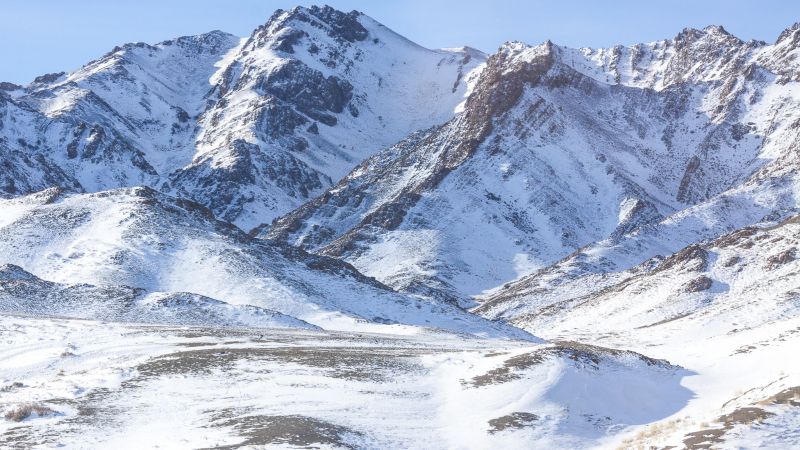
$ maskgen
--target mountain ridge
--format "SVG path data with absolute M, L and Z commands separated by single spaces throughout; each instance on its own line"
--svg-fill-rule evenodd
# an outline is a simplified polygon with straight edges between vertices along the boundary
M 755 123 L 741 120 L 742 109 L 739 105 L 747 90 L 736 77 L 739 72 L 732 69 L 743 65 L 742 61 L 745 56 L 755 60 L 763 60 L 767 51 L 761 48 L 754 54 L 751 45 L 734 38 L 716 27 L 709 27 L 704 31 L 686 30 L 678 35 L 670 46 L 680 50 L 660 50 L 673 56 L 669 62 L 659 62 L 667 73 L 675 72 L 675 67 L 684 67 L 686 58 L 699 58 L 689 51 L 704 55 L 709 46 L 706 41 L 716 42 L 721 38 L 730 48 L 721 53 L 722 67 L 730 69 L 727 75 L 720 75 L 712 62 L 705 65 L 714 69 L 696 73 L 697 80 L 690 79 L 676 86 L 664 85 L 639 87 L 618 82 L 609 83 L 573 60 L 574 52 L 547 42 L 539 46 L 531 47 L 518 43 L 508 43 L 494 56 L 495 60 L 507 51 L 519 58 L 543 52 L 551 57 L 553 63 L 558 63 L 558 69 L 551 64 L 548 69 L 549 77 L 542 89 L 546 95 L 557 92 L 562 96 L 564 87 L 572 88 L 577 95 L 601 97 L 597 102 L 612 105 L 617 97 L 625 98 L 623 107 L 630 109 L 628 105 L 640 108 L 639 112 L 622 109 L 605 116 L 599 112 L 582 112 L 586 107 L 578 96 L 570 106 L 579 115 L 569 120 L 551 122 L 552 141 L 562 139 L 565 128 L 583 123 L 594 127 L 586 131 L 595 135 L 591 139 L 597 140 L 597 135 L 608 135 L 607 140 L 612 145 L 630 148 L 629 152 L 635 155 L 646 151 L 637 167 L 618 160 L 615 167 L 609 165 L 607 170 L 621 187 L 629 192 L 614 209 L 619 210 L 619 219 L 612 217 L 617 223 L 605 231 L 594 233 L 595 242 L 607 237 L 613 242 L 649 224 L 656 223 L 695 204 L 702 203 L 741 183 L 747 183 L 747 178 L 767 169 L 778 178 L 787 165 L 775 163 L 768 165 L 754 157 L 770 140 L 759 143 Z M 357 227 L 347 231 L 334 231 L 326 227 L 326 221 L 332 220 L 341 225 L 343 216 L 335 210 L 347 214 L 347 208 L 332 208 L 320 204 L 334 196 L 346 199 L 356 194 L 343 191 L 348 180 L 358 186 L 373 188 L 372 183 L 381 186 L 381 182 L 356 182 L 346 177 L 339 186 L 295 212 L 279 220 L 272 227 L 266 226 L 258 230 L 263 235 L 281 239 L 296 245 L 304 245 L 338 257 L 343 256 L 341 244 L 327 244 L 331 238 L 323 238 L 321 242 L 316 236 L 331 236 L 335 239 L 351 240 L 361 234 Z M 564 102 L 563 98 L 540 97 L 536 101 L 525 99 L 543 110 L 534 111 L 541 118 L 558 116 Z M 758 67 L 751 64 L 743 68 L 745 72 L 743 81 L 762 89 L 769 86 L 769 78 L 758 74 Z M 651 116 L 653 123 L 667 121 L 675 124 L 663 129 L 660 136 L 648 137 L 648 128 L 655 128 L 634 116 L 643 117 Z M 688 145 L 697 153 L 681 156 L 687 160 L 685 168 L 674 164 L 676 145 Z M 637 173 L 651 163 L 653 157 L 661 158 L 660 167 L 663 173 L 650 175 L 648 179 Z M 559 256 L 564 256 L 591 242 L 584 237 L 582 241 L 567 241 Z M 632 135 L 631 142 L 622 142 L 607 133 L 609 129 Z M 407 206 L 399 208 L 388 206 L 389 210 L 396 211 L 392 217 L 400 217 L 415 204 L 406 202 Z M 371 226 L 375 209 L 368 213 L 353 211 L 361 215 L 363 224 Z M 679 104 L 689 101 L 699 106 L 694 118 L 690 119 L 690 109 Z M 699 102 L 706 98 L 715 100 L 715 109 L 706 110 Z M 297 232 L 303 222 L 312 223 L 317 231 Z M 488 184 L 484 195 L 492 201 L 499 198 Z M 608 160 L 609 153 L 597 152 L 595 158 L 602 164 Z M 387 235 L 399 224 L 389 221 L 390 229 L 385 232 L 378 231 L 376 236 Z M 366 270 L 377 261 L 367 258 L 359 268 Z M 414 187 L 405 188 L 412 197 L 420 197 Z M 363 178 L 366 165 L 352 173 Z M 513 233 L 515 240 L 527 233 L 519 229 Z M 450 259 L 443 266 L 457 266 L 462 263 Z M 563 195 L 554 193 L 555 202 L 564 203 Z M 501 165 L 487 162 L 482 171 Z M 578 185 L 563 186 L 563 193 L 575 189 Z M 383 183 L 382 192 L 392 192 L 393 188 Z M 592 193 L 580 194 L 590 199 L 597 187 L 591 186 Z M 543 263 L 554 262 L 559 258 L 555 255 Z M 390 150 L 381 156 L 391 161 Z M 361 250 L 356 250 L 356 256 L 351 256 L 351 261 L 356 261 Z M 661 110 L 654 110 L 651 105 L 660 103 Z M 568 231 L 565 237 L 576 236 L 575 231 Z M 427 213 L 431 216 L 442 217 L 442 213 Z M 573 212 L 565 216 L 574 219 L 577 215 Z M 774 123 L 763 128 L 775 130 Z M 336 200 L 336 204 L 345 204 L 347 200 Z M 698 131 L 702 133 L 699 137 L 691 136 Z M 345 241 L 345 247 L 356 248 Z M 585 161 L 581 165 L 598 163 Z M 472 219 L 473 224 L 484 219 Z M 775 81 L 774 86 L 781 86 L 781 82 Z M 504 259 L 509 260 L 514 255 L 507 255 Z M 400 279 L 407 278 L 402 274 L 397 274 Z M 366 242 L 372 239 L 367 232 Z M 483 289 L 491 288 L 491 284 L 486 284 Z M 495 278 L 497 285 L 503 279 Z M 320 211 L 315 217 L 314 208 Z M 371 244 L 366 243 L 367 253 Z M 439 284 L 434 278 L 430 283 Z M 669 75 L 658 78 L 670 79 Z M 720 57 L 716 52 L 711 57 Z M 484 69 L 483 76 L 490 72 Z
M 479 65 L 484 55 L 470 49 L 444 51 L 423 49 L 360 13 L 341 13 L 328 7 L 297 8 L 277 13 L 246 40 L 218 31 L 151 44 L 137 43 L 122 45 L 73 73 L 42 76 L 25 88 L 2 93 L 2 105 L 7 117 L 0 143 L 11 152 L 20 147 L 64 169 L 67 176 L 61 185 L 80 183 L 79 192 L 144 185 L 199 201 L 213 209 L 218 216 L 249 228 L 297 206 L 352 168 L 363 157 L 417 129 L 446 119 L 460 101 L 470 71 Z M 13 164 L 20 167 L 13 192 L 30 193 L 24 178 L 36 179 L 34 168 L 15 157 Z M 355 23 L 363 32 L 360 41 L 349 36 Z M 388 103 L 366 100 L 379 96 L 398 96 Z M 378 57 L 388 45 L 394 58 Z M 53 129 L 44 140 L 36 129 Z M 415 108 L 418 102 L 427 100 L 431 108 Z

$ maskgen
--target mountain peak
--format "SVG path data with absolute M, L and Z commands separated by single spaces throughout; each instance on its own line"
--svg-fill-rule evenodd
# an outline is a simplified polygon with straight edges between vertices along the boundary
M 307 9 L 308 13 L 325 24 L 328 25 L 335 36 L 340 37 L 350 42 L 359 41 L 366 39 L 368 32 L 358 20 L 358 18 L 363 15 L 360 11 L 353 10 L 348 13 L 343 12 L 326 5 L 322 7 L 314 6 Z
M 164 46 L 177 45 L 181 46 L 196 45 L 205 48 L 215 49 L 224 45 L 229 47 L 231 43 L 239 40 L 239 37 L 229 33 L 219 30 L 214 30 L 209 32 L 196 35 L 183 36 L 173 39 L 160 42 L 155 46 Z
M 46 74 L 36 77 L 33 81 L 34 84 L 51 84 L 63 79 L 66 77 L 66 72 L 58 72 L 54 73 L 50 73 Z
M 504 73 L 512 72 L 518 69 L 520 64 L 527 63 L 531 63 L 537 60 L 544 61 L 549 66 L 557 52 L 558 47 L 549 40 L 537 45 L 533 46 L 519 41 L 510 41 L 503 44 L 495 55 L 490 56 L 489 61 L 493 59 L 502 65 Z
M 721 35 L 732 36 L 723 26 L 719 25 L 709 25 L 705 27 L 702 30 L 708 34 L 716 34 Z
M 743 43 L 743 41 L 729 32 L 723 27 L 719 25 L 710 25 L 703 28 L 702 30 L 689 27 L 685 28 L 675 37 L 674 41 L 679 43 L 684 42 L 691 43 L 711 39 L 715 41 L 727 41 L 738 44 Z
M 798 41 L 798 30 L 800 30 L 800 22 L 795 22 L 794 24 L 782 31 L 775 42 L 777 44 L 785 41 L 792 38 L 794 42 Z
M 334 40 L 352 43 L 365 40 L 369 34 L 367 30 L 358 20 L 363 14 L 355 10 L 345 13 L 326 5 L 321 7 L 317 6 L 305 7 L 297 6 L 287 11 L 278 9 L 264 25 L 257 27 L 249 40 L 259 46 L 273 40 L 271 47 L 276 50 L 293 53 L 293 45 L 300 39 L 308 34 L 310 27 L 321 31 Z

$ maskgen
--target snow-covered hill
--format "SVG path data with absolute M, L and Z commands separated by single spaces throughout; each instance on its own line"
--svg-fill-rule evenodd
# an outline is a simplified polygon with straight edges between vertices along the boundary
M 796 317 L 800 306 L 797 302 L 798 244 L 797 234 L 800 229 L 800 217 L 793 216 L 783 221 L 747 227 L 700 244 L 693 244 L 667 257 L 660 256 L 627 270 L 599 275 L 592 273 L 572 278 L 563 276 L 556 278 L 547 270 L 516 281 L 483 298 L 478 313 L 494 317 L 512 317 L 517 324 L 527 328 L 543 329 L 545 322 L 548 328 L 564 314 L 573 325 L 578 320 L 591 321 L 595 332 L 606 327 L 619 328 L 649 327 L 678 320 L 688 323 L 693 321 L 712 322 L 735 329 L 762 327 L 788 317 Z
M 600 274 L 592 273 L 572 277 L 558 272 L 558 265 L 514 282 L 481 300 L 482 304 L 475 312 L 490 317 L 503 317 L 548 339 L 574 339 L 606 346 L 627 348 L 686 367 L 698 374 L 683 384 L 697 395 L 677 417 L 648 426 L 625 439 L 624 446 L 682 444 L 692 449 L 711 444 L 724 448 L 781 448 L 796 445 L 798 436 L 784 433 L 798 421 L 796 387 L 800 381 L 800 365 L 793 355 L 800 344 L 800 284 L 797 255 L 800 224 L 796 215 L 788 219 L 763 223 L 731 232 L 713 240 L 691 245 L 667 257 L 657 257 L 628 270 Z
M 184 293 L 148 293 L 144 289 L 125 286 L 97 286 L 85 284 L 75 284 L 67 285 L 45 281 L 13 265 L 5 265 L 0 268 L 0 309 L 3 313 L 22 314 L 40 317 L 53 316 L 122 322 L 151 323 L 204 326 L 319 329 L 309 324 L 276 312 L 248 305 L 234 306 L 196 294 Z
M 70 196 L 55 189 L 0 202 L 0 208 L 4 213 L 0 222 L 0 264 L 13 264 L 48 282 L 67 284 L 85 283 L 97 286 L 117 286 L 124 290 L 140 288 L 149 292 L 197 294 L 234 305 L 247 305 L 272 310 L 329 329 L 359 329 L 413 334 L 418 326 L 482 335 L 527 337 L 521 331 L 471 315 L 449 304 L 396 293 L 377 282 L 362 275 L 346 263 L 323 256 L 316 256 L 286 245 L 251 238 L 232 225 L 216 220 L 209 210 L 193 202 L 173 198 L 148 188 L 142 187 Z M 102 302 L 88 307 L 102 308 Z M 59 292 L 72 295 L 59 287 Z M 49 295 L 49 286 L 42 295 Z

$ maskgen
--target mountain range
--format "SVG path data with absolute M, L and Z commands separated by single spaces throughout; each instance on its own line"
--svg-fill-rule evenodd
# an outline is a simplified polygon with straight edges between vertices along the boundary
M 634 357 L 643 372 L 680 366 L 699 375 L 699 384 L 683 383 L 700 400 L 648 421 L 625 414 L 586 418 L 591 427 L 571 416 L 546 433 L 571 436 L 557 445 L 649 445 L 677 442 L 694 449 L 758 435 L 764 418 L 773 417 L 780 432 L 800 420 L 795 397 L 789 410 L 762 406 L 778 393 L 800 387 L 800 368 L 790 350 L 800 344 L 800 270 L 798 239 L 800 208 L 800 23 L 785 29 L 773 43 L 739 40 L 720 26 L 684 30 L 663 41 L 607 48 L 569 48 L 549 41 L 536 45 L 508 41 L 490 55 L 469 47 L 433 50 L 421 47 L 360 12 L 314 6 L 279 10 L 245 39 L 218 31 L 153 44 L 126 44 L 72 72 L 42 75 L 26 86 L 0 83 L 0 308 L 4 313 L 147 324 L 415 335 L 447 340 L 447 336 L 561 344 L 575 362 Z M 751 420 L 719 420 L 719 428 L 700 424 L 756 406 L 770 415 Z M 739 371 L 758 360 L 764 368 L 730 382 L 719 370 Z M 498 376 L 534 366 L 510 358 Z M 614 425 L 624 415 L 626 425 L 644 426 L 620 435 Z M 796 434 L 771 442 L 775 448 L 800 440 Z M 676 410 L 693 419 L 676 423 Z M 574 347 L 574 341 L 603 347 Z

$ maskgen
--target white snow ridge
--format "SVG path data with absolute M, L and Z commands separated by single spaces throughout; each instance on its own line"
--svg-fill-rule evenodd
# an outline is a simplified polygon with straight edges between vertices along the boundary
M 800 24 L 784 30 L 773 44 L 740 40 L 718 26 L 684 30 L 670 40 L 600 49 L 506 43 L 490 56 L 468 47 L 432 50 L 418 46 L 360 12 L 341 12 L 326 6 L 280 10 L 244 39 L 218 31 L 153 44 L 126 44 L 72 73 L 47 74 L 22 87 L 0 82 L 0 448 L 341 448 L 352 449 L 799 448 L 800 440 Z

